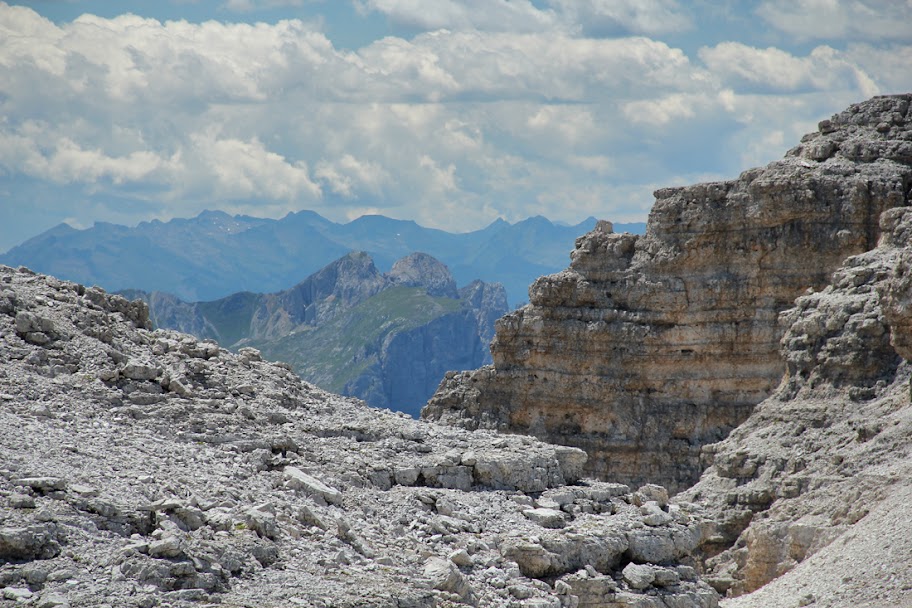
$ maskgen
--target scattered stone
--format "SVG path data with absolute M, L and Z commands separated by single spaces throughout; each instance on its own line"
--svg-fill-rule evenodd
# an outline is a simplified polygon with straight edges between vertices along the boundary
M 35 499 L 29 495 L 16 493 L 10 496 L 9 500 L 11 508 L 24 509 L 31 509 L 35 507 Z
M 58 541 L 58 530 L 56 525 L 52 523 L 36 523 L 20 527 L 10 527 L 0 528 L 0 560 L 15 561 L 36 559 L 49 559 L 59 554 L 60 548 Z
M 650 587 L 656 579 L 656 574 L 654 568 L 648 565 L 629 563 L 622 571 L 623 578 L 632 588 L 640 590 Z
M 148 548 L 148 552 L 150 556 L 155 557 L 170 558 L 177 557 L 183 553 L 180 539 L 173 535 L 167 535 L 162 538 L 149 543 Z
M 121 369 L 121 374 L 126 378 L 142 381 L 145 380 L 153 380 L 161 375 L 162 371 L 159 367 L 136 361 L 130 361 Z
M 36 605 L 37 608 L 68 608 L 70 604 L 66 596 L 59 593 L 52 592 L 41 596 Z
M 535 508 L 523 511 L 523 515 L 532 521 L 546 528 L 560 528 L 565 526 L 566 522 L 564 518 L 564 514 L 558 510 L 550 508 Z
M 34 594 L 27 588 L 7 587 L 3 589 L 3 598 L 17 602 L 23 602 L 32 598 Z
M 640 507 L 640 512 L 643 517 L 643 522 L 649 526 L 662 526 L 666 525 L 672 521 L 673 517 L 664 511 L 662 509 L 656 501 L 648 501 Z
M 657 567 L 653 567 L 654 580 L 653 583 L 656 586 L 666 587 L 667 586 L 676 585 L 681 582 L 682 577 L 676 570 L 667 568 Z M 693 576 L 686 580 L 692 580 L 696 577 Z
M 455 594 L 461 598 L 465 598 L 469 596 L 471 591 L 463 576 L 452 562 L 435 557 L 432 557 L 425 563 L 424 574 L 427 578 L 432 588 L 443 591 L 447 591 Z
M 69 485 L 69 491 L 70 491 L 80 496 L 87 498 L 95 497 L 99 495 L 100 491 L 96 487 L 83 484 L 74 483 Z
M 337 490 L 327 485 L 315 478 L 292 466 L 287 466 L 284 470 L 285 486 L 294 490 L 300 490 L 309 495 L 320 497 L 328 503 L 333 504 L 340 504 L 342 501 L 342 494 Z
M 450 561 L 457 565 L 457 566 L 467 568 L 473 566 L 473 562 L 471 557 L 465 549 L 459 549 L 459 550 L 452 552 L 449 556 Z
M 655 502 L 658 506 L 663 509 L 668 505 L 669 497 L 668 492 L 664 487 L 654 484 L 646 484 L 637 489 L 633 499 L 641 504 L 651 501 Z
M 30 477 L 13 480 L 13 484 L 19 486 L 26 486 L 43 494 L 59 490 L 66 490 L 67 486 L 66 480 L 55 477 Z

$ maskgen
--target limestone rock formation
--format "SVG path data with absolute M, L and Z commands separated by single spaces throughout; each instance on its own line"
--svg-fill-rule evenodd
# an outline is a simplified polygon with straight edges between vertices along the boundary
M 760 404 L 749 418 L 724 441 L 704 447 L 704 460 L 709 466 L 699 482 L 676 498 L 703 504 L 714 524 L 706 529 L 700 548 L 706 561 L 708 579 L 719 592 L 743 596 L 729 606 L 791 607 L 798 601 L 812 606 L 903 606 L 912 604 L 912 500 L 912 461 L 908 458 L 912 435 L 912 405 L 909 394 L 912 354 L 908 349 L 912 319 L 908 265 L 912 250 L 912 206 L 885 211 L 881 219 L 882 238 L 878 248 L 846 260 L 825 289 L 803 295 L 780 318 L 786 330 L 781 342 L 781 354 L 786 363 L 786 375 L 774 395 Z
M 657 190 L 645 236 L 614 233 L 606 221 L 577 241 L 569 270 L 537 280 L 530 289 L 530 304 L 498 321 L 491 367 L 449 376 L 422 412 L 424 417 L 472 428 L 486 427 L 525 433 L 584 449 L 590 456 L 586 471 L 602 478 L 635 484 L 653 480 L 677 492 L 699 478 L 701 446 L 724 438 L 777 386 L 786 367 L 777 350 L 783 333 L 777 316 L 808 288 L 820 290 L 845 257 L 873 249 L 879 236 L 878 219 L 884 210 L 909 204 L 912 184 L 912 94 L 873 98 L 821 122 L 817 133 L 809 134 L 780 161 L 742 173 L 736 180 Z
M 544 444 L 534 438 L 438 426 L 327 393 L 301 380 L 285 365 L 266 362 L 252 347 L 233 353 L 213 343 L 168 330 L 150 330 L 146 305 L 28 271 L 0 266 L 0 605 L 91 607 L 201 606 L 420 607 L 468 605 L 490 607 L 663 606 L 713 608 L 719 595 L 697 576 L 691 556 L 706 526 L 698 506 L 668 504 L 666 491 L 651 485 L 634 492 L 624 485 L 581 479 L 586 454 L 574 448 Z

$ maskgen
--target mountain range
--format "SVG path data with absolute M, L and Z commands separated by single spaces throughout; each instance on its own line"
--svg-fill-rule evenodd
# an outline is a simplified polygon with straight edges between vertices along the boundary
M 206 211 L 193 218 L 143 222 L 134 227 L 99 222 L 81 231 L 63 223 L 14 247 L 0 257 L 0 263 L 16 267 L 21 265 L 70 280 L 111 290 L 135 289 L 170 293 L 185 301 L 216 300 L 238 292 L 268 293 L 283 290 L 351 251 L 365 251 L 383 271 L 390 268 L 394 261 L 413 252 L 426 252 L 448 266 L 459 285 L 478 280 L 503 283 L 511 306 L 528 300 L 528 286 L 539 276 L 563 270 L 576 238 L 594 228 L 594 217 L 572 226 L 558 225 L 539 215 L 513 224 L 499 219 L 481 230 L 465 233 L 452 233 L 378 215 L 366 215 L 345 224 L 332 222 L 312 211 L 294 212 L 278 220 Z M 618 231 L 645 232 L 645 223 L 615 224 Z
M 476 280 L 460 290 L 446 266 L 428 254 L 413 253 L 395 262 L 389 273 L 380 273 L 368 253 L 354 252 L 341 257 L 290 289 L 268 294 L 241 292 L 213 301 L 186 302 L 168 293 L 122 290 L 121 295 L 147 302 L 154 326 L 190 333 L 201 339 L 214 339 L 226 348 L 257 347 L 267 359 L 287 362 L 305 379 L 329 390 L 362 399 L 370 405 L 403 411 L 415 417 L 449 370 L 467 370 L 492 362 L 488 346 L 494 334 L 494 322 L 509 311 L 504 287 Z

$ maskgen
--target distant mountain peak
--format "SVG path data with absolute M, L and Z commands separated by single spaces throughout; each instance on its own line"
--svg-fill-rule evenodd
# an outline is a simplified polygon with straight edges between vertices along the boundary
M 388 276 L 396 283 L 407 286 L 418 286 L 426 288 L 428 295 L 455 298 L 459 297 L 455 280 L 447 266 L 429 254 L 416 252 L 406 256 L 395 262 Z
M 335 283 L 343 282 L 348 278 L 355 280 L 360 280 L 369 277 L 376 277 L 381 275 L 380 271 L 376 268 L 373 258 L 367 253 L 363 251 L 353 251 L 331 263 L 313 275 L 311 275 L 311 278 L 315 277 L 322 280 L 324 276 L 333 275 Z
M 198 219 L 232 219 L 231 215 L 221 210 L 211 210 L 207 209 L 200 212 L 196 217 Z
M 78 231 L 79 230 L 66 222 L 61 222 L 44 233 L 47 234 L 66 234 Z
M 527 218 L 516 223 L 515 226 L 531 225 L 534 226 L 546 226 L 550 227 L 555 225 L 551 220 L 541 215 L 535 215 Z

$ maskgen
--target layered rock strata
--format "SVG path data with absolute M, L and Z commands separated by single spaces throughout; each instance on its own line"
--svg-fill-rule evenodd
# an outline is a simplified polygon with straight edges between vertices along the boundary
M 886 211 L 881 219 L 882 239 L 876 250 L 847 259 L 824 290 L 800 296 L 780 317 L 786 329 L 780 348 L 787 370 L 782 384 L 724 441 L 704 447 L 704 460 L 709 466 L 699 482 L 676 499 L 702 503 L 714 522 L 700 542 L 709 581 L 722 593 L 741 597 L 730 606 L 790 607 L 795 605 L 832 606 L 904 606 L 912 604 L 912 501 L 912 459 L 912 405 L 909 394 L 912 324 L 911 289 L 908 264 L 912 258 L 912 207 Z
M 700 476 L 700 447 L 720 439 L 748 416 L 754 406 L 773 391 L 786 368 L 777 351 L 782 332 L 776 317 L 807 289 L 825 287 L 832 272 L 847 256 L 873 249 L 878 239 L 878 218 L 886 209 L 909 204 L 912 181 L 912 95 L 872 98 L 824 121 L 781 161 L 742 173 L 736 180 L 657 190 L 645 236 L 614 234 L 606 221 L 577 241 L 569 270 L 537 280 L 530 288 L 530 305 L 499 320 L 493 345 L 494 366 L 448 376 L 423 411 L 423 417 L 472 428 L 484 427 L 528 433 L 550 441 L 580 447 L 589 454 L 587 473 L 627 483 L 656 481 L 676 491 L 692 484 Z
M 470 431 L 418 421 L 322 391 L 296 377 L 286 365 L 268 363 L 251 347 L 232 353 L 212 342 L 167 330 L 150 330 L 146 305 L 49 277 L 0 266 L 0 605 L 59 607 L 239 606 L 378 607 L 482 606 L 520 608 L 573 608 L 585 606 L 716 607 L 719 595 L 697 576 L 690 553 L 700 541 L 705 524 L 697 506 L 669 504 L 667 492 L 656 485 L 639 488 L 580 479 L 586 455 L 579 450 L 489 431 Z

